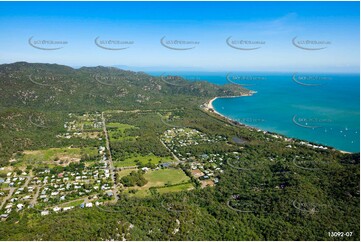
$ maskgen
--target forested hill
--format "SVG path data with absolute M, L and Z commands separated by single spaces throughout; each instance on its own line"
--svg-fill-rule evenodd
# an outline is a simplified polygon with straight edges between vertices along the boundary
M 0 107 L 5 108 L 26 108 L 59 111 L 88 111 L 106 109 L 121 109 L 125 110 L 141 108 L 145 109 L 170 108 L 200 104 L 206 100 L 216 96 L 232 96 L 246 93 L 249 91 L 239 86 L 231 84 L 222 86 L 218 86 L 204 81 L 191 82 L 176 76 L 165 76 L 155 77 L 142 72 L 135 72 L 106 67 L 84 67 L 76 69 L 64 65 L 17 62 L 18 63 L 0 65 Z

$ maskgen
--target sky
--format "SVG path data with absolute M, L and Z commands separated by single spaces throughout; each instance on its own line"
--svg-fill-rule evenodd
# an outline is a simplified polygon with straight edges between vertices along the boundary
M 359 72 L 360 48 L 360 23 L 359 2 L 31 2 L 0 2 L 0 63 L 10 63 L 20 61 L 63 64 L 75 67 L 86 66 L 112 66 L 135 67 L 146 70 L 236 71 L 315 72 Z M 186 41 L 186 44 L 173 44 L 173 40 Z M 66 43 L 50 44 L 44 41 L 61 41 Z M 108 45 L 105 40 L 115 41 Z M 113 48 L 127 48 L 115 50 Z M 52 50 L 48 48 L 61 48 Z

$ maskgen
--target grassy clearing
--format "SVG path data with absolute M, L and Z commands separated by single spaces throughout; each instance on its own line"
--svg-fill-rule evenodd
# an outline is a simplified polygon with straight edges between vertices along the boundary
M 84 203 L 84 199 L 80 199 L 80 200 L 71 201 L 64 204 L 60 205 L 60 207 L 68 207 L 72 206 L 77 207 L 75 206 L 80 206 L 80 204 Z
M 194 187 L 192 183 L 185 183 L 187 184 L 182 184 L 168 187 L 158 188 L 157 189 L 157 190 L 160 194 L 172 192 L 178 192 L 183 191 L 190 190 L 194 189 Z
M 118 171 L 118 175 L 120 179 L 121 178 L 128 175 L 133 171 L 135 171 L 138 169 L 128 169 L 124 170 Z
M 11 167 L 7 166 L 8 167 L 3 167 L 2 171 L 1 169 L 0 172 L 0 177 L 3 176 L 7 176 L 5 175 L 9 172 L 12 172 L 13 170 Z
M 137 162 L 139 162 L 144 165 L 148 164 L 149 162 L 152 164 L 158 165 L 160 163 L 166 162 L 173 161 L 173 157 L 167 156 L 169 157 L 159 157 L 154 155 L 140 156 L 139 155 L 123 160 L 125 161 L 115 161 L 114 163 L 115 167 L 119 167 L 136 166 L 137 164 Z
M 175 192 L 192 189 L 193 185 L 190 182 L 190 178 L 180 169 L 159 169 L 161 170 L 148 171 L 144 176 L 148 183 L 141 187 L 135 187 L 127 188 L 126 191 L 134 189 L 138 191 L 135 194 L 129 193 L 130 196 L 143 197 L 151 195 L 150 188 L 154 187 L 162 193 L 171 192 Z M 176 185 L 178 186 L 164 187 L 168 185 Z
M 125 130 L 130 129 L 139 129 L 136 127 L 131 125 L 119 123 L 109 123 L 107 125 L 110 141 L 112 142 L 116 141 L 129 140 L 131 141 L 136 139 L 136 137 L 132 136 L 125 135 Z
M 71 156 L 75 157 L 80 155 L 80 149 L 78 148 L 49 148 L 51 149 L 43 150 L 34 150 L 26 151 L 22 152 L 24 153 L 23 159 L 26 160 L 36 159 L 45 161 L 49 161 L 52 160 L 58 156 Z
M 77 148 L 71 148 L 65 147 L 67 148 L 52 148 L 44 150 L 28 150 L 23 152 L 23 156 L 18 160 L 22 163 L 27 164 L 36 164 L 40 163 L 52 165 L 56 165 L 63 161 L 66 165 L 70 162 L 78 162 L 83 154 L 96 155 L 98 154 L 97 148 L 93 147 L 81 148 L 83 149 Z
M 148 182 L 146 186 L 152 187 L 156 187 L 168 185 L 173 185 L 187 182 L 191 179 L 180 169 L 161 169 L 159 170 L 151 171 L 147 172 L 144 176 L 147 181 L 148 179 Z
M 0 186 L 0 188 L 8 188 L 9 186 L 9 184 L 1 183 Z M 3 197 L 0 196 L 0 201 Z M 0 192 L 4 192 L 2 191 L 0 190 Z

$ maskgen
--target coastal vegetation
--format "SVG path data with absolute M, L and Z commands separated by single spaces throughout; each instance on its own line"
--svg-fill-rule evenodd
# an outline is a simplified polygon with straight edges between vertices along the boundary
M 218 86 L 201 81 L 190 83 L 180 77 L 177 81 L 185 85 L 172 85 L 148 74 L 101 67 L 73 69 L 67 66 L 19 62 L 0 66 L 0 90 L 0 215 L 7 214 L 0 222 L 0 240 L 256 240 L 359 240 L 360 236 L 360 186 L 360 155 L 341 152 L 332 148 L 263 131 L 242 125 L 220 116 L 207 106 L 207 102 L 217 96 L 231 96 L 247 94 L 248 90 L 236 85 Z M 353 232 L 351 236 L 341 238 L 329 237 L 329 231 Z M 29 80 L 29 75 L 48 75 L 58 77 L 38 80 L 37 84 Z

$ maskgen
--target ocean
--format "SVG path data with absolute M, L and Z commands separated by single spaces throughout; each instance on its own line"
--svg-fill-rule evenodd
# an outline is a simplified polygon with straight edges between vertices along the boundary
M 179 75 L 190 81 L 205 80 L 212 83 L 222 85 L 229 83 L 240 85 L 256 92 L 253 96 L 230 98 L 218 98 L 213 102 L 213 106 L 216 111 L 229 118 L 253 127 L 295 138 L 333 147 L 340 150 L 351 152 L 360 152 L 360 74 L 301 73 L 265 73 L 259 72 L 255 73 L 235 72 L 230 73 L 220 72 L 177 72 L 148 72 L 153 75 Z

